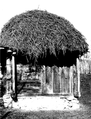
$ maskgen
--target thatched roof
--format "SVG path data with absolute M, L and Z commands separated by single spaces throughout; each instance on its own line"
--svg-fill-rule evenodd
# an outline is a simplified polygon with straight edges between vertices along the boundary
M 31 57 L 34 57 L 36 59 L 41 56 L 46 56 L 47 53 L 57 56 L 57 55 L 59 56 L 62 51 L 64 55 L 66 52 L 66 51 L 75 52 L 77 51 L 77 55 L 76 57 L 80 54 L 82 55 L 88 51 L 88 45 L 85 40 L 84 36 L 76 29 L 74 27 L 70 22 L 63 18 L 53 14 L 46 12 L 48 11 L 33 10 L 16 16 L 11 19 L 10 20 L 9 22 L 5 24 L 1 32 L 0 46 L 7 47 L 11 48 L 11 49 L 15 50 L 19 53 L 25 54 L 27 56 L 31 59 Z

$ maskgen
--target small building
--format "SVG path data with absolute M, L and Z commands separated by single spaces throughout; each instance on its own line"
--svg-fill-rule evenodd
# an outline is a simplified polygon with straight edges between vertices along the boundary
M 37 10 L 33 10 L 13 17 L 2 29 L 0 39 L 0 44 L 1 66 L 3 78 L 1 78 L 2 82 L 5 82 L 5 94 L 7 93 L 11 94 L 11 97 L 15 100 L 17 100 L 17 97 L 21 95 L 29 96 L 33 95 L 40 96 L 38 95 L 54 96 L 56 95 L 61 97 L 62 96 L 72 96 L 79 97 L 81 96 L 80 87 L 80 79 L 79 60 L 79 56 L 81 56 L 88 52 L 88 45 L 85 40 L 86 40 L 80 32 L 76 29 L 74 27 L 70 22 L 63 18 L 53 14 L 49 13 L 46 11 Z

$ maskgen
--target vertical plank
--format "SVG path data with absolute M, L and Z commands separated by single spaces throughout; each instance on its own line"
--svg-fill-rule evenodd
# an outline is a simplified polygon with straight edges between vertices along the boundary
M 12 56 L 12 84 L 13 82 L 12 87 L 12 88 L 15 93 L 15 59 L 13 54 Z
M 62 88 L 62 84 L 61 75 L 62 69 L 63 68 L 59 67 L 59 76 L 60 88 L 60 95 L 61 93 Z
M 61 89 L 60 90 L 61 94 L 64 94 L 64 86 L 65 88 L 64 81 L 64 67 L 62 67 L 61 74 Z
M 4 49 L 0 47 L 0 97 L 2 97 L 2 77 L 3 77 L 2 72 L 1 69 L 2 71 L 1 61 L 2 63 L 1 59 L 2 49 Z
M 46 88 L 46 67 L 44 65 L 42 71 L 43 75 L 41 81 L 42 90 L 42 94 L 45 94 Z
M 78 88 L 77 84 L 78 86 L 77 75 L 77 70 L 75 65 L 73 65 L 73 93 L 75 97 L 77 94 L 77 86 Z
M 36 80 L 37 78 L 40 82 L 41 84 L 38 94 L 39 92 L 41 95 L 42 91 L 42 81 L 43 77 L 43 73 L 42 69 L 43 71 L 42 67 L 40 72 L 36 74 Z
M 69 85 L 70 89 L 69 94 L 72 95 L 73 95 L 73 66 L 71 66 L 69 72 Z
M 70 87 L 69 82 L 70 78 L 69 74 L 70 68 L 68 66 L 68 82 L 67 80 L 68 86 L 68 94 L 70 94 Z
M 52 91 L 54 94 L 53 90 L 53 86 L 54 74 L 53 67 L 51 67 L 51 71 L 52 79 Z
M 62 67 L 61 76 L 61 94 L 68 94 L 70 89 L 69 88 L 69 68 L 67 67 Z
M 54 74 L 53 83 L 53 92 L 57 94 L 60 93 L 60 80 L 58 75 L 59 69 L 58 71 L 58 67 L 54 66 L 53 69 L 53 74 L 54 72 L 53 76 Z
M 77 67 L 77 75 L 78 87 L 78 97 L 82 96 L 81 95 L 80 88 L 80 63 L 78 57 L 77 59 L 77 65 L 76 63 Z
M 69 84 L 68 86 L 69 82 L 69 68 L 67 67 L 64 68 L 65 80 L 65 93 L 68 94 L 69 86 L 68 88 Z
M 53 94 L 53 86 L 52 73 L 52 68 L 50 67 L 45 67 L 47 68 L 46 71 L 47 71 L 46 74 L 47 72 L 46 77 L 46 83 L 47 93 L 49 94 Z

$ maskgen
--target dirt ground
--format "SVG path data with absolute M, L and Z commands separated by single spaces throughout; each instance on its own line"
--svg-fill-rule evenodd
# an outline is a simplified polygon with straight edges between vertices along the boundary
M 91 79 L 91 77 L 85 77 L 81 84 L 82 86 L 80 87 L 82 87 L 81 91 L 82 89 L 82 94 L 80 98 L 79 99 L 80 103 L 82 106 L 80 110 L 70 111 L 71 110 L 65 111 L 40 111 L 36 112 L 32 111 L 28 112 L 21 112 L 23 111 L 8 109 L 4 108 L 3 109 L 2 102 L 0 102 L 0 119 L 91 119 L 91 95 L 89 83 L 86 83 L 88 82 L 86 81 Z
M 71 110 L 65 111 L 41 111 L 33 112 L 35 111 L 25 112 L 17 110 L 7 109 L 2 107 L 2 106 L 1 104 L 0 111 L 0 119 L 91 119 L 91 95 L 89 94 L 90 95 L 85 95 L 85 96 L 80 98 L 79 100 L 82 105 L 82 106 L 80 110 L 70 111 Z
M 27 113 L 23 112 L 15 111 L 6 113 L 5 111 L 0 117 L 2 119 L 91 119 L 91 110 L 86 110 L 84 111 L 70 111 L 66 112 L 62 111 L 47 111 L 33 112 L 25 112 Z

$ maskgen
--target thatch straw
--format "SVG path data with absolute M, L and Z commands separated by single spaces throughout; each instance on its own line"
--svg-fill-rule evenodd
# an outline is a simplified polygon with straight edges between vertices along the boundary
M 50 54 L 56 55 L 56 53 L 59 53 L 59 55 L 62 50 L 65 55 L 66 50 L 73 51 L 78 51 L 83 54 L 87 52 L 88 50 L 88 45 L 85 41 L 85 39 L 81 33 L 77 30 L 74 27 L 70 22 L 63 18 L 53 14 L 46 12 L 48 11 L 32 10 L 34 11 L 29 11 L 27 12 L 16 16 L 11 19 L 10 20 L 3 28 L 1 33 L 0 46 L 7 47 L 11 48 L 11 49 L 19 51 L 27 55 L 27 53 L 30 58 L 33 56 L 35 59 L 37 58 L 42 54 L 46 54 L 48 50 Z

